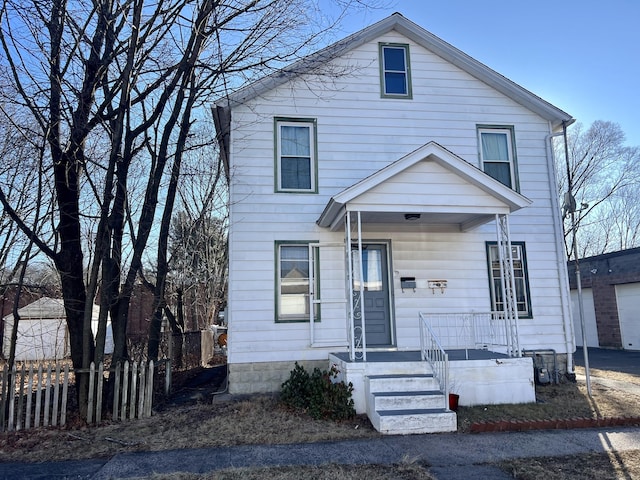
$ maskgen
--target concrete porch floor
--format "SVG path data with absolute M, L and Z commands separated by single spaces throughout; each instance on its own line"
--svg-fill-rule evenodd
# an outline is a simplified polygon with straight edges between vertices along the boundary
M 394 350 L 390 351 L 367 351 L 367 362 L 413 362 L 422 361 L 420 351 L 401 351 Z M 449 361 L 474 360 L 481 360 L 502 359 L 511 358 L 507 355 L 486 350 L 474 349 L 455 349 L 446 351 L 449 356 Z M 363 363 L 362 359 L 349 360 L 349 352 L 337 352 L 332 354 L 344 362 L 355 363 Z

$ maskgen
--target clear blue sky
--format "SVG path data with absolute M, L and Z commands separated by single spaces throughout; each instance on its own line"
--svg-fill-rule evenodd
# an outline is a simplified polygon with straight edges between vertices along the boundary
M 587 127 L 595 120 L 607 120 L 619 123 L 627 136 L 627 145 L 640 147 L 640 0 L 493 0 L 489 2 L 474 0 L 383 0 L 388 7 L 349 17 L 343 25 L 342 35 L 352 33 L 397 11 L 432 33 L 570 114 Z

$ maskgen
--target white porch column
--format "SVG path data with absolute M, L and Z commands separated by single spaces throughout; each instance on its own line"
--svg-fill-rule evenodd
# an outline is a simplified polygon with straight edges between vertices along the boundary
M 357 210 L 357 220 L 356 227 L 357 231 L 358 259 L 359 297 L 358 305 L 354 305 L 354 259 L 351 246 L 353 241 L 352 237 L 351 212 L 347 210 L 345 225 L 346 234 L 347 282 L 347 291 L 349 296 L 348 307 L 348 329 L 350 353 L 350 359 L 353 361 L 356 357 L 356 352 L 360 349 L 362 356 L 362 360 L 366 362 L 366 341 L 365 324 L 364 299 L 364 288 L 362 260 L 362 241 L 361 212 Z M 361 321 L 360 327 L 356 327 L 355 320 L 358 315 Z M 356 333 L 356 328 L 360 328 L 361 332 L 359 336 Z
M 497 241 L 498 247 L 501 276 L 501 286 L 505 319 L 508 330 L 508 347 L 511 351 L 507 352 L 512 356 L 521 357 L 521 352 L 519 342 L 518 319 L 515 280 L 514 274 L 508 215 L 504 214 L 496 214 Z
M 351 362 L 355 360 L 355 325 L 354 316 L 353 293 L 353 285 L 354 281 L 353 276 L 353 264 L 351 244 L 352 243 L 351 234 L 351 214 L 347 211 L 345 215 L 345 253 L 346 263 L 345 267 L 346 275 L 347 309 L 347 333 L 349 341 L 349 354 Z

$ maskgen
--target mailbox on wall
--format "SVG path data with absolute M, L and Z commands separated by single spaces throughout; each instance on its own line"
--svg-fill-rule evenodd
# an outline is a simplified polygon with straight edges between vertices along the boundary
M 416 286 L 416 281 L 415 277 L 401 277 L 401 287 L 403 291 L 406 289 L 411 289 L 415 292 Z

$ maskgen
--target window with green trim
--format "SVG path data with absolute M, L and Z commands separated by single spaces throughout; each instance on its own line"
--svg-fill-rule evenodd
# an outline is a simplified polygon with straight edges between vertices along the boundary
M 480 151 L 480 155 L 483 171 L 495 179 L 514 190 L 519 191 L 519 184 L 517 170 L 515 143 L 515 136 L 513 127 L 489 126 L 479 126 L 478 131 Z
M 532 318 L 529 284 L 526 261 L 526 251 L 524 242 L 511 242 L 511 252 L 513 265 L 516 302 L 516 309 L 520 318 Z M 490 281 L 491 307 L 493 311 L 504 311 L 504 301 L 501 283 L 501 273 L 498 247 L 497 242 L 487 242 L 487 253 Z
M 276 191 L 284 192 L 317 193 L 317 160 L 316 121 L 312 119 L 295 119 L 275 118 Z
M 276 321 L 280 322 L 295 321 L 309 321 L 309 291 L 310 273 L 309 242 L 299 242 L 277 241 L 276 246 Z M 314 314 L 314 319 L 319 321 L 317 305 Z
M 404 98 L 412 98 L 412 93 L 410 67 L 409 45 L 405 44 L 379 43 L 379 56 L 381 83 L 381 94 L 383 97 Z

